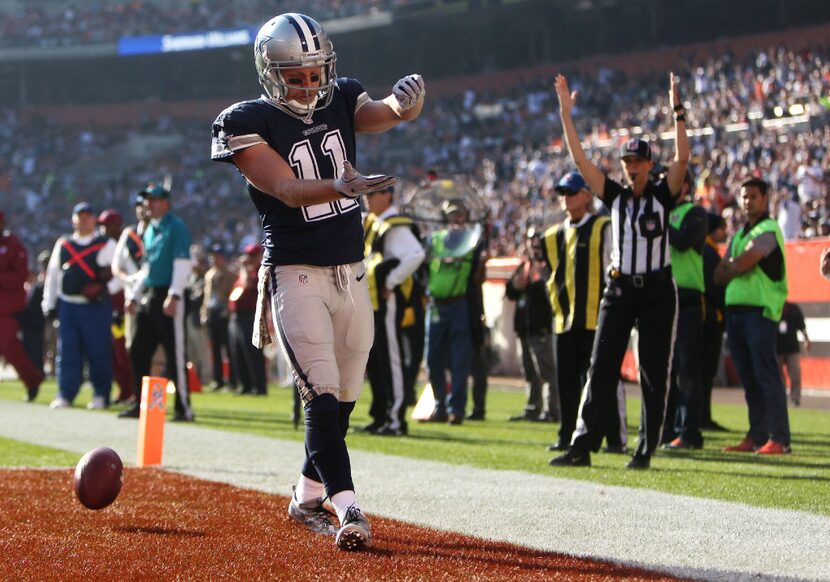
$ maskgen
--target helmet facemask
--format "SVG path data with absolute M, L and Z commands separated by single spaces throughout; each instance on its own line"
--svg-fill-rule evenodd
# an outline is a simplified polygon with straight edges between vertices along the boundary
M 303 119 L 309 119 L 314 112 L 325 108 L 330 104 L 333 96 L 332 88 L 336 79 L 335 65 L 336 61 L 336 54 L 332 53 L 320 59 L 304 59 L 299 65 L 294 62 L 279 62 L 269 64 L 264 77 L 259 80 L 268 94 L 282 109 L 288 109 L 290 114 Z M 319 86 L 304 86 L 291 83 L 293 72 L 300 68 L 305 69 L 317 68 L 319 72 Z M 296 94 L 300 92 L 306 95 L 305 99 L 289 99 L 289 92 Z

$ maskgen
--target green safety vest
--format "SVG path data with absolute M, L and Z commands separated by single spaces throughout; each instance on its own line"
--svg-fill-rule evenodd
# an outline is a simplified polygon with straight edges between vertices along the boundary
M 452 258 L 452 253 L 446 248 L 445 242 L 450 230 L 443 230 L 432 233 L 431 238 L 431 257 L 429 263 L 429 293 L 435 299 L 444 299 L 461 296 L 466 294 L 469 278 L 471 273 L 475 247 L 460 257 Z
M 702 254 L 693 248 L 681 251 L 670 245 L 672 272 L 678 288 L 693 289 L 703 293 L 705 289 Z M 670 215 L 670 223 L 673 228 L 679 229 L 688 213 L 695 205 L 691 202 L 684 202 L 675 208 Z
M 788 292 L 786 276 L 786 260 L 782 264 L 782 277 L 780 281 L 774 281 L 766 275 L 760 265 L 756 265 L 749 271 L 737 276 L 730 281 L 726 289 L 726 305 L 746 305 L 763 307 L 763 316 L 776 322 L 780 321 L 783 308 Z M 741 255 L 749 242 L 762 234 L 769 232 L 774 233 L 781 252 L 784 253 L 784 241 L 782 233 L 777 222 L 768 217 L 749 230 L 743 229 L 737 232 L 733 238 L 730 249 L 731 257 L 736 258 Z

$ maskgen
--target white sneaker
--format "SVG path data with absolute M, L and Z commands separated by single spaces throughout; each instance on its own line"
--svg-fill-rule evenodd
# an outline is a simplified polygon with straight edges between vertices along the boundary
M 59 396 L 57 396 L 50 404 L 50 408 L 52 409 L 71 408 L 71 403 L 67 400 Z
M 93 410 L 94 409 L 104 409 L 108 407 L 103 397 L 99 396 L 94 396 L 92 401 L 87 404 L 87 409 Z

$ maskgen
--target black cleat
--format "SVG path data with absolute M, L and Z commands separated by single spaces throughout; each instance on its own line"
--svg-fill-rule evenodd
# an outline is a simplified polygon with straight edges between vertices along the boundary
M 140 405 L 137 401 L 133 405 L 119 413 L 117 418 L 140 418 Z
M 177 412 L 172 419 L 173 422 L 195 422 L 195 416 L 192 412 L 188 413 L 181 412 Z
M 529 421 L 531 422 L 540 420 L 538 414 L 534 412 L 524 412 L 517 415 L 509 416 L 508 421 L 512 422 L 525 421 Z
M 397 428 L 393 428 L 387 424 L 372 434 L 380 436 L 405 436 L 407 433 L 407 429 L 405 425 L 401 425 L 401 426 Z
M 429 418 L 420 422 L 447 422 L 448 418 L 448 415 L 446 411 L 436 410 L 431 414 Z
M 625 466 L 626 469 L 639 470 L 646 470 L 650 468 L 650 457 L 645 455 L 634 455 L 632 458 Z
M 551 466 L 572 467 L 587 467 L 591 466 L 590 452 L 580 450 L 575 448 L 572 448 L 563 454 L 548 461 Z
M 375 420 L 359 429 L 358 428 L 358 432 L 373 434 L 377 434 L 386 424 L 386 423 Z
M 721 432 L 725 432 L 729 430 L 723 426 L 713 420 L 705 422 L 701 425 L 701 429 L 711 431 Z

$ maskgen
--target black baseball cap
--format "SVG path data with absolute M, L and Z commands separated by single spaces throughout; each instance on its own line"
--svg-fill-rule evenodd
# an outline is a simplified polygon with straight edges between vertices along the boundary
M 620 150 L 620 158 L 624 159 L 628 157 L 637 157 L 648 161 L 652 160 L 651 150 L 648 142 L 638 138 L 632 138 L 623 143 Z

